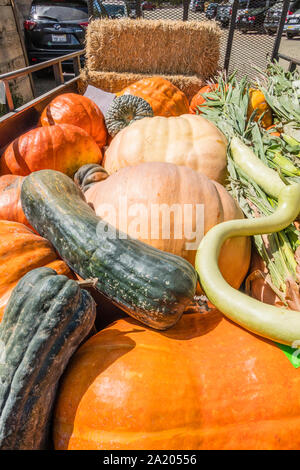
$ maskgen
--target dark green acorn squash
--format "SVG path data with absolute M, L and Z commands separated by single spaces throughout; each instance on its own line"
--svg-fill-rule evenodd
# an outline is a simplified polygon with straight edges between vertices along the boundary
M 39 233 L 50 241 L 63 259 L 82 279 L 98 278 L 97 289 L 130 315 L 148 325 L 161 330 L 167 329 L 175 324 L 185 309 L 185 305 L 191 301 L 195 293 L 197 278 L 196 273 L 191 264 L 179 257 L 156 249 L 120 233 L 96 215 L 85 201 L 82 193 L 72 180 L 64 174 L 51 170 L 41 170 L 26 177 L 23 183 L 21 194 L 22 206 L 28 220 Z
M 0 450 L 33 450 L 45 448 L 48 438 L 50 418 L 58 382 L 71 356 L 93 327 L 96 311 L 94 302 L 90 294 L 80 288 L 77 282 L 57 273 L 49 268 L 37 268 L 26 274 L 14 288 L 0 325 Z
M 118 132 L 132 123 L 145 117 L 154 117 L 153 110 L 149 103 L 140 97 L 128 94 L 129 95 L 124 95 L 114 98 L 105 116 L 105 121 L 108 132 L 111 136 L 115 136 Z

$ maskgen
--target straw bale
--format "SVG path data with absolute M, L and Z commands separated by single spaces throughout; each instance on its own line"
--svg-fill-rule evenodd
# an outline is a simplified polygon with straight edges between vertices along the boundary
M 81 92 L 83 94 L 88 84 L 89 84 L 108 92 L 116 93 L 131 84 L 139 80 L 152 76 L 153 74 L 149 75 L 143 74 L 126 73 L 106 72 L 89 71 L 85 69 L 82 72 L 80 78 L 80 86 Z M 160 76 L 170 81 L 182 91 L 184 92 L 189 100 L 192 98 L 205 83 L 202 79 L 196 76 L 172 75 L 166 75 L 160 74 Z
M 214 21 L 179 21 L 169 20 L 121 19 L 117 21 L 108 19 L 99 19 L 90 23 L 87 32 L 86 47 L 87 67 L 89 71 L 113 72 L 152 75 L 175 75 L 198 76 L 205 80 L 214 75 L 218 66 L 221 31 Z

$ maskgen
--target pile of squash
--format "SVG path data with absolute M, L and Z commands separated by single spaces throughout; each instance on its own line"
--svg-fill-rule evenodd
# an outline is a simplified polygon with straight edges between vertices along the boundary
M 191 206 L 190 221 L 195 221 L 197 206 L 204 207 L 203 235 L 222 221 L 244 218 L 241 209 L 225 188 L 227 172 L 226 138 L 213 124 L 194 112 L 203 91 L 189 103 L 184 94 L 164 78 L 152 77 L 133 84 L 116 96 L 106 117 L 89 98 L 74 94 L 59 95 L 46 107 L 36 128 L 17 138 L 6 148 L 0 159 L 0 416 L 0 449 L 152 449 L 220 449 L 299 448 L 300 407 L 298 395 L 300 376 L 271 341 L 259 338 L 226 319 L 211 304 L 202 309 L 198 297 L 203 294 L 194 267 L 196 250 L 187 250 L 186 245 L 192 238 L 177 235 L 178 228 L 171 218 L 169 240 L 162 237 L 163 217 L 156 219 L 157 237 L 137 235 L 134 224 L 121 225 L 122 216 L 131 221 L 131 205 L 143 205 L 146 226 L 151 223 L 151 206 L 156 204 L 181 208 Z M 218 265 L 227 282 L 238 290 L 250 266 L 251 244 L 249 236 L 229 239 L 222 248 Z M 124 195 L 127 199 L 127 208 L 119 205 Z

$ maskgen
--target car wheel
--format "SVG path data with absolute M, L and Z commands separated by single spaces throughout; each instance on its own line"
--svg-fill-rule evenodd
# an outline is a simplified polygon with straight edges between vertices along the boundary
M 286 33 L 287 39 L 289 40 L 293 39 L 294 35 L 290 33 Z

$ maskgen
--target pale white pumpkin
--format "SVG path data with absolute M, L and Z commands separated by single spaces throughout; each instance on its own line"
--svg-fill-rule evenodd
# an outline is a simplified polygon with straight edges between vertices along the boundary
M 214 124 L 202 117 L 197 115 L 184 114 L 176 117 L 160 117 L 144 118 L 120 131 L 112 141 L 105 153 L 104 166 L 109 175 L 124 167 L 144 162 L 165 162 L 187 166 L 222 184 L 226 177 L 226 168 L 227 164 L 226 155 L 227 140 Z

